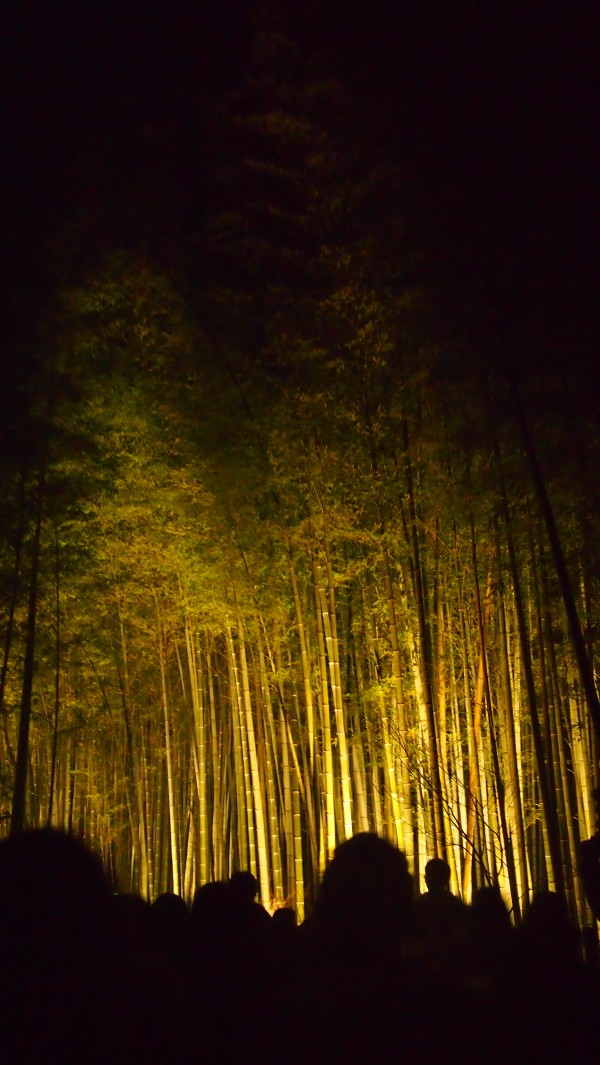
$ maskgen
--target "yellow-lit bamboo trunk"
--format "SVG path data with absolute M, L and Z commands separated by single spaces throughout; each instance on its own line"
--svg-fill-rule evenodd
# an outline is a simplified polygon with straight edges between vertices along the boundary
M 270 836 L 273 888 L 275 903 L 281 905 L 285 898 L 282 863 L 281 846 L 279 797 L 281 790 L 277 787 L 276 769 L 278 765 L 279 747 L 273 713 L 272 702 L 266 681 L 263 686 L 263 696 L 266 715 L 266 726 L 268 735 L 266 745 L 266 784 L 268 819 Z M 264 657 L 261 651 L 261 676 L 266 677 L 266 671 Z
M 392 655 L 392 673 L 394 684 L 396 721 L 401 788 L 401 830 L 399 834 L 396 813 L 394 817 L 399 846 L 404 850 L 411 869 L 414 865 L 412 806 L 409 768 L 408 733 L 402 676 L 401 660 L 398 633 L 396 602 L 392 582 L 390 560 L 388 551 L 385 547 L 382 552 L 385 589 L 386 593 Z M 391 783 L 389 767 L 394 765 L 394 760 L 388 757 L 387 763 L 388 777 Z
M 259 770 L 253 712 L 252 708 L 245 640 L 241 619 L 238 615 L 237 623 L 239 642 L 243 704 L 245 712 L 248 750 L 252 788 L 252 796 L 256 834 L 258 876 L 261 897 L 264 904 L 268 906 L 270 901 L 269 858 L 265 826 L 264 803 Z
M 231 716 L 233 732 L 233 777 L 235 800 L 235 815 L 237 846 L 237 861 L 239 868 L 248 869 L 250 861 L 249 847 L 253 844 L 253 835 L 250 843 L 249 824 L 249 815 L 253 816 L 252 810 L 248 810 L 249 799 L 251 804 L 251 795 L 249 779 L 249 767 L 244 752 L 241 723 L 239 679 L 231 629 L 228 625 L 227 630 L 227 640 L 230 686 Z
M 484 693 L 484 647 L 480 642 L 476 685 L 474 694 L 472 715 L 468 725 L 470 736 L 470 763 L 467 796 L 467 829 L 462 876 L 462 892 L 464 900 L 470 903 L 472 888 L 472 872 L 478 797 L 481 793 L 480 786 L 481 767 L 480 763 L 481 755 L 480 749 L 482 712 Z M 484 627 L 487 626 L 487 613 L 489 609 L 491 586 L 491 572 L 488 576 L 488 583 L 485 600 Z M 465 658 L 464 672 L 465 676 L 465 690 L 468 691 L 469 677 L 466 659 L 467 648 L 465 641 L 463 619 L 463 642 Z M 471 703 L 469 695 L 467 702 Z
M 336 844 L 336 830 L 333 761 L 329 693 L 328 686 L 324 628 L 321 607 L 321 588 L 317 563 L 314 560 L 313 567 L 317 622 L 317 632 L 319 651 L 319 685 L 320 695 L 319 706 L 321 718 L 321 736 L 323 775 L 325 838 L 325 861 L 332 857 Z
M 180 894 L 181 889 L 180 872 L 180 853 L 173 771 L 173 763 L 171 743 L 171 730 L 166 672 L 166 653 L 163 629 L 159 606 L 157 600 L 157 623 L 159 642 L 159 655 L 161 679 L 161 687 L 164 721 L 165 751 L 167 782 L 172 881 L 174 894 Z
M 339 648 L 335 610 L 335 596 L 331 563 L 327 556 L 327 569 L 328 591 L 327 595 L 320 579 L 319 567 L 317 566 L 318 587 L 329 670 L 329 675 L 334 711 L 342 801 L 342 815 L 344 838 L 350 838 L 353 832 L 351 776 L 349 763 L 345 717 L 339 659 Z
M 201 883 L 205 884 L 209 878 L 209 843 L 207 797 L 207 777 L 206 772 L 207 764 L 206 717 L 204 702 L 204 687 L 202 683 L 200 671 L 200 661 L 195 636 L 191 628 L 189 618 L 186 617 L 185 626 L 186 648 L 195 733 L 195 740 L 193 764 L 196 778 L 198 802 L 198 828 L 199 874 Z

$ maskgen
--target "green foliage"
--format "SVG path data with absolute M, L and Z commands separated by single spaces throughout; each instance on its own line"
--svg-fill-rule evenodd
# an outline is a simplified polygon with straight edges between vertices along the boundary
M 268 34 L 259 40 L 252 79 L 242 94 L 224 103 L 213 131 L 214 165 L 207 177 L 209 216 L 200 234 L 203 268 L 178 277 L 138 254 L 114 252 L 76 287 L 65 288 L 29 382 L 20 381 L 18 411 L 25 429 L 0 466 L 0 596 L 7 605 L 16 586 L 12 635 L 4 608 L 2 634 L 10 635 L 4 702 L 8 740 L 14 742 L 19 702 L 37 470 L 46 467 L 32 748 L 43 793 L 54 721 L 58 631 L 59 790 L 64 815 L 72 789 L 106 841 L 126 839 L 138 863 L 143 816 L 160 823 L 167 727 L 180 773 L 179 803 L 187 818 L 197 817 L 194 780 L 202 732 L 214 815 L 220 800 L 229 802 L 229 827 L 237 823 L 232 747 L 233 693 L 223 633 L 243 621 L 263 788 L 270 744 L 281 805 L 279 712 L 291 720 L 293 751 L 301 768 L 309 762 L 308 704 L 313 701 L 318 758 L 323 744 L 323 690 L 333 700 L 333 634 L 325 638 L 321 662 L 313 564 L 321 566 L 324 594 L 336 624 L 346 726 L 370 765 L 383 766 L 383 711 L 391 720 L 395 770 L 407 759 L 411 817 L 417 793 L 432 778 L 419 689 L 427 666 L 447 710 L 444 738 L 453 739 L 452 699 L 460 732 L 449 762 L 455 779 L 469 764 L 467 700 L 474 695 L 481 642 L 476 615 L 472 527 L 481 593 L 493 573 L 487 652 L 495 714 L 502 712 L 498 620 L 499 577 L 509 619 L 511 683 L 524 705 L 499 477 L 502 472 L 521 581 L 532 616 L 531 539 L 540 556 L 544 537 L 517 437 L 500 356 L 462 334 L 462 314 L 442 328 L 430 289 L 415 281 L 414 250 L 407 245 L 398 178 L 367 153 L 367 132 L 353 128 L 352 104 L 343 89 L 311 70 L 292 41 Z M 576 426 L 579 447 L 570 449 L 571 422 L 560 414 L 555 386 L 549 381 L 526 397 L 593 650 L 598 623 L 597 432 L 589 422 Z M 545 554 L 543 564 L 551 640 L 557 656 L 561 690 L 575 696 L 574 668 L 557 581 Z M 521 711 L 522 770 L 527 823 L 540 819 L 530 725 Z M 191 696 L 195 668 L 204 712 L 210 703 L 205 663 L 210 652 L 217 720 L 216 739 Z M 423 579 L 429 662 L 419 641 L 415 540 Z M 407 736 L 397 732 L 398 682 L 406 704 Z M 0 813 L 10 800 L 8 761 L 0 776 Z M 392 605 L 398 628 L 399 677 L 394 676 Z M 541 688 L 540 648 L 531 637 L 537 685 Z M 322 781 L 310 780 L 308 795 L 322 802 Z M 290 559 L 298 582 L 298 601 L 291 592 Z M 259 651 L 267 656 L 267 682 L 259 669 Z M 490 735 L 484 716 L 482 746 L 489 752 Z M 15 573 L 20 525 L 23 553 Z M 310 818 L 303 795 L 303 832 Z

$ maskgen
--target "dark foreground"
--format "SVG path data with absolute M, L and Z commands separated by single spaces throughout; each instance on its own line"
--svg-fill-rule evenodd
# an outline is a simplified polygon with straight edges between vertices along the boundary
M 256 883 L 250 874 L 235 874 L 229 882 L 200 887 L 190 913 L 177 895 L 162 895 L 152 906 L 133 896 L 115 895 L 99 860 L 74 839 L 46 830 L 25 833 L 0 843 L 0 1061 L 10 1063 L 170 1063 L 319 1065 L 417 1063 L 583 1063 L 600 1061 L 600 997 L 597 967 L 581 960 L 577 938 L 557 895 L 538 895 L 518 932 L 494 889 L 481 891 L 470 908 L 434 886 L 415 903 L 404 855 L 375 836 L 359 835 L 337 848 L 312 915 L 298 928 L 292 910 L 278 910 L 272 919 L 254 900 Z

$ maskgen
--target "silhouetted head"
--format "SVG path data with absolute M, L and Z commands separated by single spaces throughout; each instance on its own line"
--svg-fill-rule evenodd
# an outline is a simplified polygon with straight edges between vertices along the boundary
M 363 945 L 368 941 L 380 947 L 388 941 L 390 945 L 402 936 L 409 919 L 412 903 L 412 880 L 405 855 L 389 842 L 372 833 L 360 833 L 339 845 L 330 864 L 325 872 L 316 908 L 322 918 L 362 939 Z
M 151 923 L 155 944 L 161 949 L 180 949 L 184 941 L 188 926 L 189 915 L 185 900 L 179 895 L 169 892 L 164 892 L 153 902 L 150 912 Z
M 487 886 L 479 889 L 474 896 L 471 908 L 472 922 L 480 932 L 502 935 L 509 934 L 513 930 L 508 909 L 497 886 Z
M 202 935 L 218 936 L 219 931 L 227 927 L 230 918 L 231 908 L 231 901 L 227 884 L 223 881 L 213 881 L 200 886 L 195 892 L 190 912 L 190 921 L 193 932 Z
M 187 919 L 188 913 L 188 909 L 185 900 L 180 896 L 171 892 L 164 892 L 156 898 L 151 907 L 154 922 L 159 921 L 178 924 L 183 922 Z
M 284 906 L 277 909 L 273 912 L 272 917 L 273 925 L 278 931 L 281 930 L 283 934 L 290 931 L 294 931 L 297 927 L 297 918 L 296 911 L 291 907 Z
M 578 960 L 578 937 L 576 929 L 570 918 L 566 901 L 563 896 L 549 890 L 542 890 L 535 893 L 531 902 L 525 913 L 522 929 L 522 935 L 524 942 L 537 952 L 541 959 L 566 962 Z
M 256 877 L 249 871 L 237 871 L 232 874 L 228 885 L 231 899 L 237 904 L 246 904 L 254 901 L 258 893 L 259 886 Z
M 524 924 L 550 932 L 569 925 L 570 921 L 566 901 L 563 896 L 549 890 L 540 890 L 535 893 L 529 906 L 524 914 Z
M 6 950 L 7 942 L 22 937 L 20 949 L 24 952 L 31 948 L 36 954 L 55 951 L 82 951 L 99 943 L 105 934 L 111 895 L 111 887 L 99 857 L 73 836 L 50 828 L 23 831 L 0 842 L 0 940 Z
M 447 862 L 441 858 L 433 858 L 426 863 L 424 874 L 428 891 L 435 894 L 444 891 L 448 891 L 450 887 L 450 868 Z
M 150 904 L 140 896 L 133 893 L 118 893 L 113 896 L 110 906 L 112 941 L 113 947 L 119 951 L 146 951 L 151 945 L 152 940 L 151 909 Z

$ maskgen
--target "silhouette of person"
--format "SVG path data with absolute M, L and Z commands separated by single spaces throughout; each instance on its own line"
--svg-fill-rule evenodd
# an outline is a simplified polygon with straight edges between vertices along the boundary
M 441 972 L 448 972 L 459 968 L 461 957 L 460 948 L 466 932 L 468 911 L 464 903 L 450 892 L 450 867 L 443 858 L 433 858 L 426 863 L 424 872 L 427 891 L 415 899 L 412 942 L 412 948 L 427 966 Z
M 600 828 L 591 838 L 580 843 L 579 856 L 579 871 L 587 901 L 597 922 L 600 921 Z M 594 790 L 593 794 L 596 812 L 596 824 L 600 826 L 600 787 Z
M 300 927 L 300 985 L 293 1001 L 298 1016 L 288 1025 L 295 1034 L 293 1046 L 285 1048 L 294 1062 L 308 1061 L 320 1065 L 342 1062 L 352 1065 L 390 1065 L 409 1060 L 457 1062 L 475 1061 L 480 1049 L 473 1017 L 468 1020 L 461 1001 L 450 984 L 433 978 L 406 950 L 413 914 L 413 883 L 405 855 L 387 841 L 371 833 L 361 833 L 340 844 L 324 874 L 313 912 Z M 463 1026 L 469 1029 L 469 1042 L 465 1047 Z
M 105 956 L 111 890 L 100 860 L 77 839 L 53 829 L 27 830 L 0 842 L 0 992 L 3 1059 L 12 1063 L 95 1061 L 98 1042 L 92 1044 L 97 1012 L 106 1000 L 107 984 L 103 981 L 99 964 Z
M 2 1011 L 2 1058 L 13 1065 L 43 1065 L 102 1065 L 111 1060 L 138 1060 L 155 1065 L 180 1058 L 180 1014 L 170 986 L 160 969 L 146 963 L 144 918 L 149 905 L 132 896 L 114 896 L 100 858 L 72 835 L 53 829 L 26 830 L 0 843 L 0 1007 Z
M 536 892 L 524 915 L 523 924 L 516 932 L 517 956 L 516 971 L 510 984 L 514 1000 L 509 1003 L 520 1061 L 530 1061 L 533 1056 L 549 1065 L 555 1065 L 567 1061 L 592 1061 L 600 1059 L 600 1032 L 597 1022 L 597 1004 L 600 998 L 600 985 L 597 975 L 580 958 L 577 931 L 570 919 L 566 900 L 555 892 L 545 890 Z

